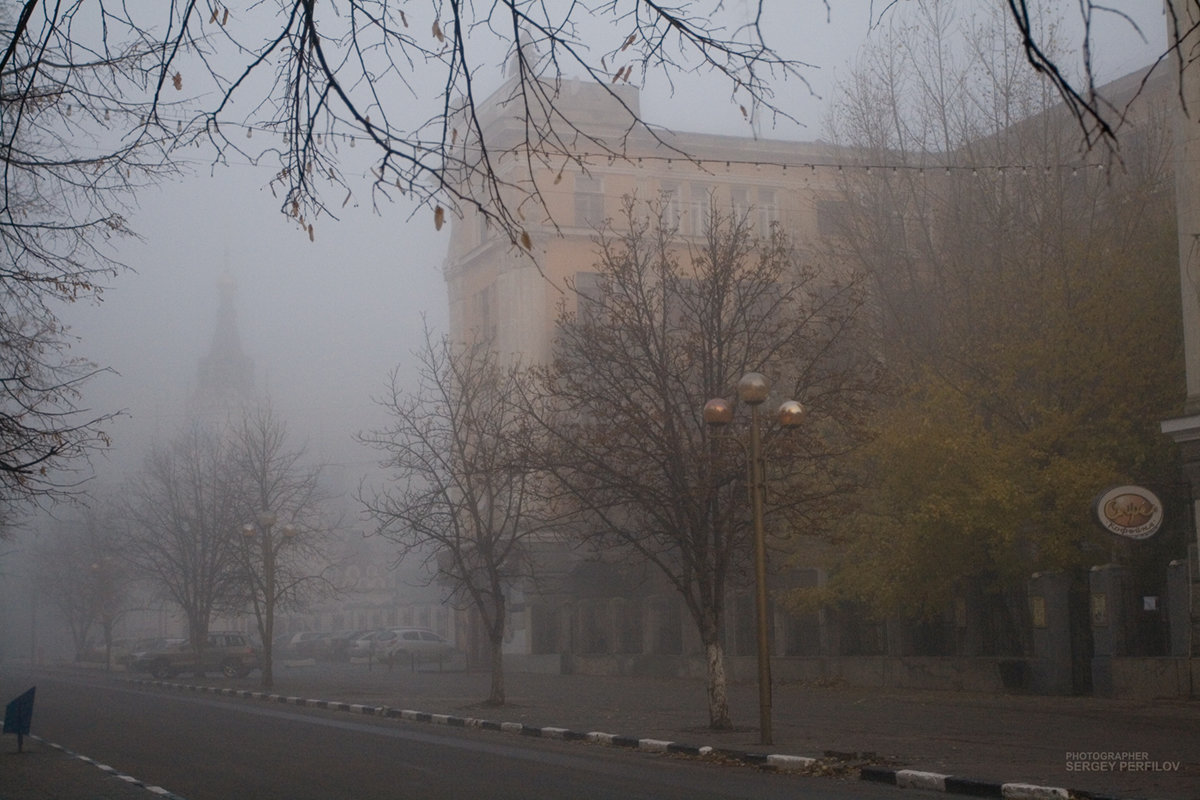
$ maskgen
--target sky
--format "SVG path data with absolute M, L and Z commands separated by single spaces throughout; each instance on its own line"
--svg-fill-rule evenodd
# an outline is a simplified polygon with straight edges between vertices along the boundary
M 312 458 L 332 466 L 345 486 L 355 487 L 359 475 L 372 473 L 379 454 L 353 442 L 354 433 L 379 427 L 387 419 L 372 398 L 382 395 L 391 369 L 398 367 L 402 376 L 414 376 L 410 353 L 420 341 L 424 318 L 435 331 L 445 331 L 448 301 L 440 270 L 448 239 L 447 230 L 435 231 L 429 212 L 396 204 L 376 213 L 368 203 L 347 205 L 341 221 L 317 223 L 313 242 L 282 214 L 268 186 L 273 170 L 244 164 L 216 167 L 196 159 L 191 176 L 141 193 L 129 221 L 141 238 L 120 243 L 116 255 L 132 269 L 113 280 L 100 306 L 71 306 L 62 315 L 79 341 L 75 353 L 113 370 L 90 383 L 83 402 L 97 412 L 125 411 L 108 429 L 114 441 L 109 454 L 96 462 L 99 486 L 116 486 L 139 465 L 151 442 L 165 442 L 184 421 L 187 398 L 195 385 L 197 365 L 213 339 L 220 277 L 228 272 L 237 283 L 236 306 L 242 350 L 254 361 L 257 382 L 287 424 L 295 446 L 305 444 Z M 782 53 L 815 65 L 806 73 L 814 92 L 795 82 L 783 88 L 779 98 L 805 125 L 763 131 L 773 138 L 817 139 L 828 97 L 885 5 L 881 0 L 832 0 L 830 11 L 818 0 L 771 5 L 786 16 L 769 21 Z M 749 133 L 737 106 L 695 102 L 709 90 L 702 79 L 680 75 L 673 98 L 660 79 L 648 83 L 641 106 L 649 121 L 678 129 L 722 133 Z M 1114 35 L 1123 45 L 1101 51 L 1100 69 L 1113 78 L 1146 64 L 1157 50 L 1157 42 L 1141 46 L 1125 26 Z M 1131 0 L 1121 3 L 1150 31 L 1162 28 L 1161 0 Z

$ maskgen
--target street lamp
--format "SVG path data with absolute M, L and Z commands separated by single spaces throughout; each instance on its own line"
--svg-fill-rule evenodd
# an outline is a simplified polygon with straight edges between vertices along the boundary
M 765 490 L 765 472 L 761 449 L 759 406 L 766 400 L 770 387 L 768 379 L 760 373 L 752 372 L 744 375 L 738 382 L 737 389 L 739 399 L 751 408 L 749 465 L 750 470 L 752 515 L 754 529 L 757 639 L 760 718 L 760 744 L 767 745 L 772 744 L 770 655 L 769 651 L 766 558 L 766 548 L 763 521 L 763 501 Z M 705 423 L 713 427 L 723 427 L 733 420 L 733 407 L 724 398 L 713 398 L 705 404 L 703 414 Z M 794 400 L 787 400 L 777 410 L 777 421 L 782 428 L 794 428 L 802 423 L 805 413 L 803 406 Z
M 255 523 L 247 523 L 242 526 L 242 532 L 247 541 L 248 546 L 261 529 L 262 535 L 260 542 L 262 562 L 263 600 L 261 624 L 263 639 L 263 662 L 262 669 L 264 686 L 270 688 L 273 682 L 271 663 L 271 653 L 273 641 L 274 612 L 275 606 L 276 557 L 282 546 L 297 534 L 296 527 L 289 523 L 284 524 L 280 529 L 281 536 L 274 540 L 271 533 L 277 522 L 276 514 L 264 510 L 257 515 Z

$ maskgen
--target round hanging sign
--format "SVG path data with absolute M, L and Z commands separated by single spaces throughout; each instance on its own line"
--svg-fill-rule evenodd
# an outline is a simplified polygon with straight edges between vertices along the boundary
M 1137 540 L 1147 539 L 1158 531 L 1163 521 L 1163 506 L 1158 497 L 1151 491 L 1143 487 L 1126 485 L 1111 488 L 1099 495 L 1094 504 L 1094 510 L 1099 524 L 1106 530 L 1116 535 Z

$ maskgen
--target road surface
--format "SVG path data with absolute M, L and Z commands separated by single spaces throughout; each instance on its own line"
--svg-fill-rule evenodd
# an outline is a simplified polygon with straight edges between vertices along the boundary
M 921 797 L 924 793 L 856 781 L 772 773 L 740 765 L 722 765 L 698 759 L 579 743 L 512 736 L 485 731 L 429 725 L 214 696 L 181 694 L 113 682 L 104 676 L 58 676 L 38 678 L 33 734 L 186 800 L 225 800 L 230 797 L 252 797 L 258 800 L 317 800 L 395 798 L 588 799 L 721 800 L 736 798 L 831 800 Z M 29 686 L 0 675 L 0 697 L 15 696 Z

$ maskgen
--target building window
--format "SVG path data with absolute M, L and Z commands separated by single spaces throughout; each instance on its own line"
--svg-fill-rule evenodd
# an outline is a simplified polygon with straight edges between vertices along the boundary
M 691 217 L 691 233 L 695 236 L 701 237 L 707 235 L 712 216 L 712 190 L 704 184 L 692 184 L 690 188 L 689 207 L 689 213 Z
M 652 639 L 654 652 L 661 654 L 678 655 L 682 653 L 682 615 L 679 603 L 674 597 L 655 596 L 650 602 L 650 617 L 653 628 Z
M 609 653 L 609 624 L 608 609 L 606 604 L 599 600 L 584 601 L 579 608 L 580 644 L 580 653 L 587 655 L 605 654 Z
M 604 294 L 600 274 L 595 272 L 581 272 L 575 274 L 574 283 L 577 299 L 577 319 L 582 324 L 596 324 L 600 322 L 604 307 Z
M 680 225 L 681 215 L 681 203 L 679 187 L 676 183 L 663 182 L 660 186 L 660 192 L 663 214 L 663 225 L 668 228 L 678 230 Z
M 775 189 L 759 189 L 758 196 L 759 234 L 765 236 L 769 235 L 772 229 L 780 220 Z
M 558 652 L 560 635 L 560 604 L 545 602 L 530 605 L 531 619 L 531 653 L 536 654 L 552 654 Z
M 579 227 L 599 228 L 605 220 L 604 205 L 604 197 L 602 181 L 598 179 L 582 175 L 576 177 L 574 198 L 575 212 L 575 224 Z
M 750 209 L 749 194 L 748 189 L 735 187 L 730 189 L 730 203 L 735 222 L 739 222 L 748 217 Z
M 477 293 L 475 300 L 474 323 L 473 327 L 484 341 L 495 341 L 498 330 L 498 316 L 496 306 L 496 287 L 494 283 Z
M 641 653 L 643 648 L 643 628 L 642 609 L 639 602 L 622 599 L 613 599 L 613 612 L 617 630 L 617 652 L 625 654 L 634 654 Z

